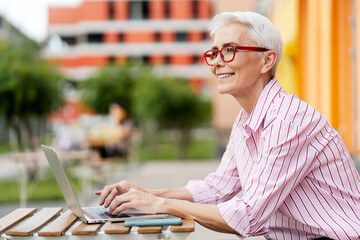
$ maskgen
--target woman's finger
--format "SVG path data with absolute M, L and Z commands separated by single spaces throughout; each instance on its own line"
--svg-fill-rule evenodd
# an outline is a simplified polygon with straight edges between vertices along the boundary
M 127 195 L 129 194 L 123 194 L 121 195 L 120 195 L 116 197 L 115 198 L 111 203 L 109 208 L 109 212 L 110 214 L 114 214 L 113 211 L 117 208 L 123 204 L 127 203 L 131 201 L 129 197 Z
M 116 215 L 127 209 L 131 209 L 135 207 L 133 207 L 131 202 L 126 202 L 128 203 L 124 203 L 114 209 L 111 214 L 114 215 Z
M 107 197 L 111 192 L 113 188 L 113 186 L 107 186 L 101 191 L 100 196 L 100 200 L 99 204 L 102 205 L 103 205 Z
M 119 194 L 117 190 L 116 189 L 112 189 L 112 190 L 107 197 L 105 203 L 104 207 L 106 208 L 109 207 L 114 198 Z

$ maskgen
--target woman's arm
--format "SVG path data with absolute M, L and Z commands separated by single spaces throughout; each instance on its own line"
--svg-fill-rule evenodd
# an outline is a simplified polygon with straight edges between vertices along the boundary
M 180 188 L 172 189 L 167 188 L 167 189 L 148 190 L 146 190 L 147 192 L 152 194 L 152 195 L 164 198 L 171 199 L 186 200 L 192 202 L 194 202 L 192 196 L 188 190 L 184 188 Z
M 197 222 L 205 227 L 215 231 L 226 233 L 237 234 L 237 232 L 232 229 L 225 221 L 220 214 L 217 206 L 210 204 L 200 204 L 187 201 L 180 200 L 174 199 L 164 199 L 164 211 L 172 215 L 177 216 L 183 218 L 187 218 L 196 220 Z
M 223 219 L 216 205 L 194 203 L 190 201 L 186 200 L 172 199 L 176 196 L 182 198 L 191 198 L 191 194 L 185 189 L 179 189 L 157 190 L 159 192 L 154 193 L 146 192 L 133 188 L 126 193 L 119 195 L 113 199 L 108 212 L 115 215 L 125 210 L 134 208 L 148 213 L 155 214 L 164 213 L 169 214 L 183 218 L 187 218 L 196 220 L 200 224 L 208 228 L 219 232 L 232 233 L 237 234 Z M 170 197 L 170 198 L 155 196 L 160 195 Z
M 146 192 L 158 197 L 173 199 L 185 200 L 193 202 L 193 198 L 189 191 L 184 188 L 180 188 L 172 189 L 168 188 L 164 189 L 150 190 L 142 188 L 127 181 L 122 181 L 115 184 L 106 186 L 103 190 L 94 192 L 95 194 L 100 196 L 100 200 L 99 205 L 104 205 L 104 207 L 109 207 L 114 198 L 119 195 L 126 193 L 131 189 L 136 189 L 140 191 Z

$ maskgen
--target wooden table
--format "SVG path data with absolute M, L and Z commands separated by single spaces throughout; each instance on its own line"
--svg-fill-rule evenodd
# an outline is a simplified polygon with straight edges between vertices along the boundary
M 183 219 L 183 224 L 179 226 L 173 226 L 133 227 L 124 227 L 123 222 L 99 224 L 86 224 L 81 221 L 69 210 L 62 212 L 63 208 L 44 208 L 39 211 L 35 208 L 19 208 L 0 219 L 0 228 L 1 240 L 10 239 L 33 239 L 54 240 L 75 239 L 79 240 L 84 239 L 104 239 L 111 240 L 115 239 L 134 240 L 148 240 L 153 239 L 162 240 L 184 240 L 194 229 L 194 220 L 190 219 Z

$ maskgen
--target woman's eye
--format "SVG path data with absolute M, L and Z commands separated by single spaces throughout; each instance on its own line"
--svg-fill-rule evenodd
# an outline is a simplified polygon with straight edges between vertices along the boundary
M 209 58 L 210 57 L 213 59 L 217 58 L 216 57 L 216 53 L 214 52 L 213 52 L 209 54 Z
M 232 47 L 229 47 L 225 48 L 225 51 L 230 53 L 231 52 L 235 51 L 234 50 Z

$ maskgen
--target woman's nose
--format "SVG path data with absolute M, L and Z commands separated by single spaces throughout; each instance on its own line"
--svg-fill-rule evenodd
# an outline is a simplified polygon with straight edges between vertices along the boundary
M 224 62 L 222 58 L 221 59 L 221 54 L 219 53 L 215 58 L 213 62 L 213 66 L 224 65 Z

